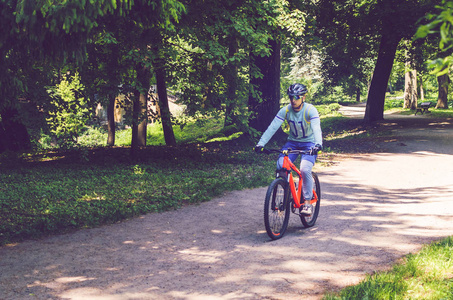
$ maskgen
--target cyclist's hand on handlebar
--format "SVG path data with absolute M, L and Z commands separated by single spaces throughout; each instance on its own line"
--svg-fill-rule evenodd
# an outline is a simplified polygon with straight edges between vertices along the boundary
M 266 149 L 262 146 L 257 145 L 254 149 L 256 153 L 270 154 L 271 152 L 270 150 Z
M 310 149 L 310 155 L 316 155 L 317 153 L 323 149 L 322 145 L 318 144 L 315 145 L 315 146 Z
M 255 152 L 258 153 L 264 153 L 264 147 L 262 146 L 256 145 L 254 149 Z

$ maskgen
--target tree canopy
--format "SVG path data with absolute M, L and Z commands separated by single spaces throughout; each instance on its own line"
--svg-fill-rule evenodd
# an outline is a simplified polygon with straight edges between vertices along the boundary
M 74 99 L 89 107 L 98 102 L 111 107 L 119 93 L 129 90 L 133 131 L 132 145 L 142 145 L 146 138 L 147 100 L 150 86 L 157 86 L 159 118 L 163 125 L 166 143 L 170 145 L 176 144 L 172 129 L 173 119 L 168 108 L 168 93 L 174 94 L 186 108 L 186 114 L 197 118 L 221 112 L 225 118 L 225 126 L 234 125 L 242 131 L 252 131 L 249 126 L 262 131 L 279 108 L 281 84 L 287 84 L 289 80 L 303 81 L 311 86 L 312 98 L 330 93 L 334 87 L 340 86 L 347 95 L 359 97 L 362 91 L 368 87 L 366 121 L 373 122 L 383 119 L 384 99 L 397 49 L 401 41 L 412 39 L 422 18 L 426 18 L 415 35 L 422 39 L 433 33 L 439 33 L 439 50 L 447 54 L 431 63 L 435 72 L 446 73 L 451 63 L 452 34 L 450 29 L 453 2 L 430 0 L 349 0 L 345 1 L 271 0 L 231 0 L 225 1 L 203 0 L 137 0 L 63 1 L 1 0 L 0 41 L 0 61 L 3 71 L 0 75 L 0 91 L 3 96 L 0 100 L 0 152 L 6 149 L 25 150 L 31 147 L 29 135 L 31 131 L 22 113 L 24 104 L 35 109 L 36 115 L 48 116 L 55 101 L 57 88 L 64 79 L 79 73 L 80 85 L 84 87 Z M 435 48 L 425 47 L 423 52 L 438 52 Z

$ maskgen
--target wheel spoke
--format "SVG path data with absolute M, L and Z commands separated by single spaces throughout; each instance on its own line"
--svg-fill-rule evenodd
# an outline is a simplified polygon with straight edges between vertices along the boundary
M 285 207 L 287 202 L 285 200 L 286 194 L 285 196 L 286 182 L 280 178 L 273 181 L 269 187 L 267 194 L 266 194 L 264 215 L 266 230 L 269 236 L 273 239 L 277 239 L 283 236 L 287 226 L 289 217 L 289 210 Z

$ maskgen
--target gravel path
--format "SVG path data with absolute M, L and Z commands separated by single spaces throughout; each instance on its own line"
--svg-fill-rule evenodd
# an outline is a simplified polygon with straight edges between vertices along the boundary
M 207 203 L 160 214 L 151 214 L 117 224 L 8 246 L 0 248 L 0 299 L 237 299 L 320 299 L 325 292 L 358 283 L 368 273 L 388 268 L 405 254 L 419 250 L 423 244 L 453 234 L 453 187 L 451 183 L 453 176 L 453 120 L 432 121 L 429 115 L 402 118 L 387 115 L 385 123 L 394 134 L 382 143 L 380 153 L 353 156 L 331 167 L 317 168 L 322 187 L 322 202 L 321 211 L 316 227 L 303 229 L 298 217 L 293 215 L 285 237 L 277 241 L 270 241 L 264 230 L 262 206 L 266 188 L 230 192 Z

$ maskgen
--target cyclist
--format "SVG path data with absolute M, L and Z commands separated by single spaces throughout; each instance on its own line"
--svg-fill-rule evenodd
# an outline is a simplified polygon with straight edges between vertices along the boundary
M 315 154 L 322 149 L 322 134 L 319 115 L 317 109 L 312 105 L 305 102 L 307 90 L 306 86 L 302 84 L 296 83 L 290 86 L 287 91 L 291 103 L 285 107 L 281 108 L 254 148 L 257 153 L 262 152 L 264 147 L 280 127 L 285 120 L 288 122 L 290 129 L 288 140 L 281 150 L 290 149 L 294 150 L 310 150 L 310 154 Z M 301 214 L 304 215 L 311 215 L 313 209 L 310 201 L 313 197 L 313 180 L 311 173 L 316 160 L 317 155 L 302 155 L 300 170 L 302 173 L 302 178 L 303 182 L 302 189 L 305 201 Z M 277 162 L 277 173 L 282 170 L 284 154 L 281 154 Z M 299 154 L 289 154 L 289 157 L 293 163 Z

